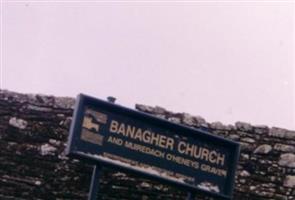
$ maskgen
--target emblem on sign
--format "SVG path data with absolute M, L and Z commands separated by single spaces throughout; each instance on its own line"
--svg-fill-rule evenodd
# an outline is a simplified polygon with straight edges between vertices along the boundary
M 104 137 L 103 135 L 99 133 L 100 129 L 100 127 L 106 124 L 107 122 L 107 115 L 103 113 L 91 110 L 88 108 L 86 108 L 85 111 L 85 115 L 83 119 L 82 130 L 81 135 L 81 139 L 87 142 L 93 143 L 102 146 Z

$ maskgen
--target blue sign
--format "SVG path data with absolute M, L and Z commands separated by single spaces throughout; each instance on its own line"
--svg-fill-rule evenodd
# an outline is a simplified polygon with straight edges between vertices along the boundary
M 185 190 L 195 193 L 201 193 L 206 195 L 223 199 L 231 199 L 232 197 L 235 173 L 240 148 L 238 143 L 216 136 L 212 135 L 207 132 L 173 123 L 153 116 L 81 94 L 77 97 L 76 106 L 70 132 L 69 142 L 67 151 L 68 155 L 77 158 L 115 168 L 121 170 L 134 173 L 163 182 L 175 185 Z

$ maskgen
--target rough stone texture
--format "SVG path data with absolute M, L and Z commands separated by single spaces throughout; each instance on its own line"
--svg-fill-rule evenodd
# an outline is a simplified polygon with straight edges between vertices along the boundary
M 267 144 L 262 144 L 264 145 L 261 145 L 255 149 L 254 153 L 257 154 L 267 154 L 272 150 L 272 146 Z M 250 142 L 253 143 L 255 142 Z
M 76 160 L 67 158 L 64 153 L 75 99 L 40 95 L 27 95 L 4 91 L 0 91 L 0 199 L 7 200 L 16 199 L 20 200 L 29 199 L 87 199 L 87 195 L 92 171 L 92 166 Z M 295 200 L 295 155 L 294 151 L 295 141 L 295 132 L 280 128 L 270 128 L 266 126 L 253 126 L 247 123 L 239 122 L 234 125 L 225 125 L 219 122 L 210 124 L 201 117 L 183 113 L 173 113 L 163 108 L 140 105 L 136 105 L 136 109 L 174 122 L 209 131 L 214 134 L 240 142 L 242 147 L 236 179 L 234 199 L 245 200 Z M 99 196 L 104 200 L 113 200 L 117 199 L 152 200 L 185 199 L 186 194 L 175 188 L 137 177 L 108 169 L 104 169 Z M 208 199 L 198 195 L 197 199 Z
M 295 154 L 289 153 L 285 153 L 287 154 L 283 154 L 280 156 L 279 165 L 288 167 L 293 168 L 295 168 Z
M 284 186 L 288 187 L 292 187 L 295 188 L 295 176 L 287 176 L 285 179 Z
M 27 121 L 26 121 L 22 119 L 17 119 L 16 117 L 12 117 L 11 119 L 10 117 L 9 123 L 10 125 L 20 129 L 25 129 L 27 125 Z

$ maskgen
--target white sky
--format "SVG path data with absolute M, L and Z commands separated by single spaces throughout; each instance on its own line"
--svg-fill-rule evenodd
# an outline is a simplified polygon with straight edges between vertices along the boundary
M 132 108 L 135 103 L 161 106 L 176 112 L 185 112 L 202 116 L 209 122 L 218 121 L 229 124 L 239 121 L 283 127 L 295 130 L 295 84 L 294 35 L 295 12 L 294 1 L 237 1 L 231 2 L 217 1 L 208 3 L 192 1 L 98 1 L 94 2 L 52 1 L 15 1 L 3 0 L 1 6 L 2 27 L 1 36 L 2 59 L 1 88 L 21 92 L 50 94 L 75 97 L 79 93 L 85 93 L 103 99 L 110 95 L 118 98 L 117 103 Z

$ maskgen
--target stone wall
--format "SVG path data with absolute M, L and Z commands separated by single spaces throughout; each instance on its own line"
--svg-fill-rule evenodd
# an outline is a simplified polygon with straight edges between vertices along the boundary
M 92 171 L 92 166 L 66 157 L 64 153 L 73 109 L 74 99 L 70 98 L 59 98 L 51 96 L 21 94 L 5 91 L 0 91 L 0 200 L 15 199 L 86 199 Z M 281 128 L 262 126 L 254 126 L 246 123 L 238 122 L 234 125 L 226 126 L 219 122 L 209 123 L 200 117 L 184 113 L 172 113 L 158 106 L 152 107 L 141 105 L 136 105 L 136 109 L 181 124 L 210 131 L 214 134 L 240 142 L 242 147 L 236 180 L 234 199 L 245 200 L 295 200 L 295 132 Z M 186 194 L 176 188 L 161 184 L 128 174 L 118 172 L 108 169 L 104 169 L 99 196 L 103 199 L 109 200 L 122 199 L 156 200 L 173 199 L 185 199 Z M 197 199 L 207 199 L 198 195 Z

